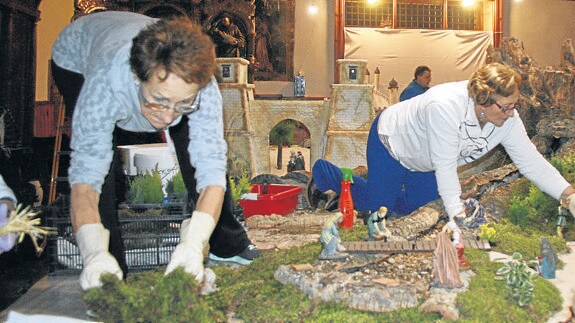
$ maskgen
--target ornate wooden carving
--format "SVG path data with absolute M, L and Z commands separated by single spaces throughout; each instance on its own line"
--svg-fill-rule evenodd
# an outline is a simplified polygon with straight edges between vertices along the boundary
M 75 0 L 75 18 L 94 12 L 108 10 L 119 10 L 136 12 L 155 17 L 162 17 L 181 14 L 186 15 L 202 25 L 207 31 L 209 26 L 224 13 L 229 15 L 245 36 L 246 42 L 243 57 L 250 62 L 249 73 L 249 83 L 255 80 L 293 80 L 294 15 L 294 0 L 175 0 L 171 1 L 153 0 Z M 267 47 L 259 47 L 265 49 L 265 55 L 270 61 L 258 62 L 258 55 L 256 55 L 256 45 L 258 33 L 256 18 L 264 29 L 270 34 L 263 40 L 269 42 Z

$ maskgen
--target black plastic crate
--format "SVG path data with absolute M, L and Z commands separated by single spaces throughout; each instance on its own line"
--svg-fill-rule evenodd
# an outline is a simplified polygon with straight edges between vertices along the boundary
M 167 264 L 173 251 L 179 240 L 179 229 L 182 221 L 190 216 L 187 201 L 180 199 L 172 199 L 160 204 L 120 205 L 118 212 L 120 229 L 125 248 L 125 256 L 129 271 L 139 271 L 153 269 Z M 50 260 L 50 266 L 49 270 L 51 274 L 78 273 L 82 270 L 82 260 L 73 234 L 69 212 L 69 200 L 68 196 L 61 196 L 49 209 L 47 213 L 47 225 L 57 228 L 58 234 L 49 237 L 48 252 Z

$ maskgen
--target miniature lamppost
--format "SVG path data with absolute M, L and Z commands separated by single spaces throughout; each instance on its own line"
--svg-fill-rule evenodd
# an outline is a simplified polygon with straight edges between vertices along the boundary
M 563 229 L 566 223 L 567 216 L 569 212 L 567 201 L 565 201 L 562 199 L 558 208 L 558 215 L 556 227 L 557 233 L 559 237 L 563 237 Z

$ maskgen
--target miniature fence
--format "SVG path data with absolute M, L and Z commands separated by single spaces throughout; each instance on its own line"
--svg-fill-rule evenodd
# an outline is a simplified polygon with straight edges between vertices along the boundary
M 130 271 L 140 271 L 153 269 L 168 263 L 172 252 L 179 241 L 179 228 L 182 221 L 190 216 L 186 200 L 179 199 L 160 204 L 120 205 L 118 212 L 120 229 L 125 249 L 126 262 Z M 63 196 L 55 202 L 46 219 L 48 226 L 57 228 L 58 234 L 50 237 L 48 245 L 49 271 L 52 274 L 79 273 L 82 268 L 82 259 L 73 234 L 69 212 L 69 202 L 67 196 Z

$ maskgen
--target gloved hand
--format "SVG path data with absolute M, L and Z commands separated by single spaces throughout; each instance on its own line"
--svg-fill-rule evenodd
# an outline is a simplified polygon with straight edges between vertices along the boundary
M 0 236 L 0 254 L 1 254 L 10 250 L 15 246 L 17 238 L 17 233 L 13 232 Z M 5 226 L 8 222 L 8 217 L 12 208 L 7 204 L 12 202 L 5 201 L 7 202 L 6 204 L 4 199 L 3 201 L 0 201 L 0 227 Z
M 101 223 L 96 224 L 86 224 L 81 226 L 78 230 L 75 235 L 83 262 L 83 269 L 80 275 L 80 283 L 83 290 L 96 287 L 101 287 L 102 283 L 99 277 L 104 273 L 110 273 L 117 276 L 121 281 L 123 278 L 123 273 L 114 257 L 108 252 L 109 242 L 109 231 L 105 229 Z
M 191 218 L 183 221 L 180 230 L 180 241 L 172 254 L 171 259 L 167 267 L 165 274 L 166 275 L 179 267 L 183 267 L 184 271 L 193 275 L 198 282 L 203 282 L 204 278 L 204 265 L 203 267 L 204 254 L 203 250 L 207 245 L 210 237 L 214 229 L 216 224 L 213 217 L 207 213 L 198 211 L 194 211 Z
M 570 212 L 573 217 L 575 217 L 575 193 L 570 195 L 566 198 L 566 199 L 568 203 L 568 207 Z
M 446 233 L 450 233 L 454 232 L 456 228 L 458 228 L 457 224 L 456 223 L 453 219 L 449 219 L 451 220 L 442 228 L 442 232 Z

